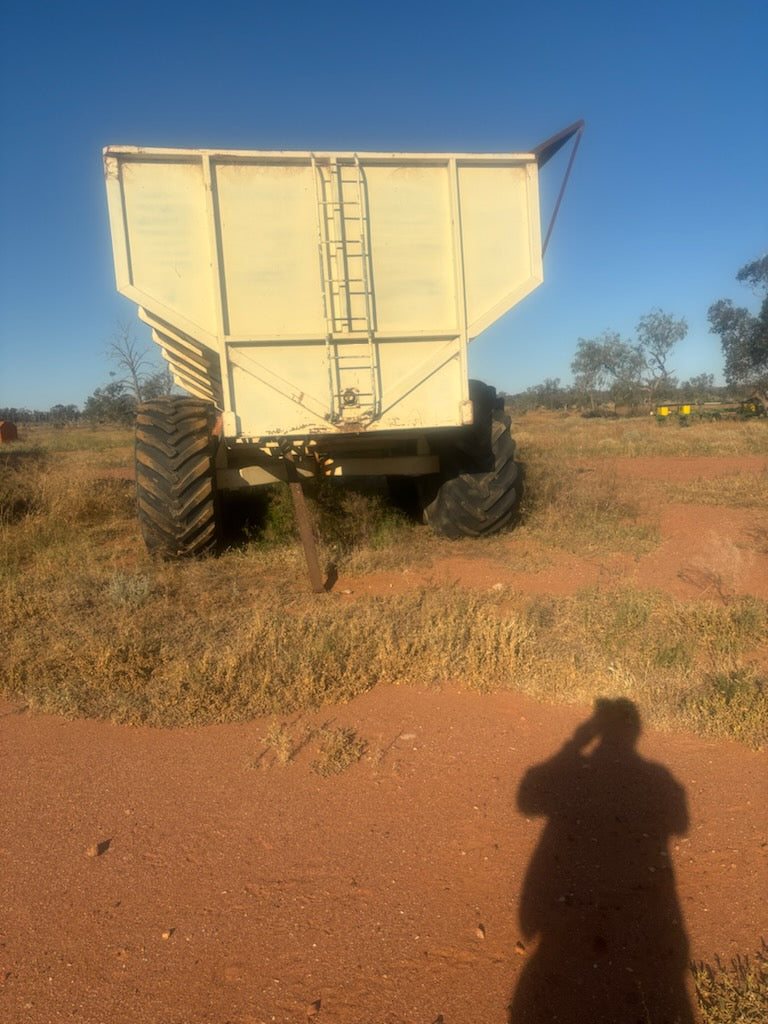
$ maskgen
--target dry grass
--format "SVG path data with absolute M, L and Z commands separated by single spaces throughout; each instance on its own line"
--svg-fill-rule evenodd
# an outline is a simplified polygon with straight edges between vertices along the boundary
M 10 449 L 14 452 L 41 448 L 58 454 L 73 453 L 86 453 L 90 461 L 97 455 L 99 465 L 103 467 L 111 464 L 112 452 L 117 451 L 124 457 L 133 450 L 133 433 L 130 429 L 114 425 L 83 425 L 75 427 L 57 427 L 49 425 L 24 424 L 20 428 L 19 442 Z
M 7 653 L 4 683 L 6 691 L 41 709 L 127 721 L 172 724 L 234 720 L 347 700 L 379 683 L 419 682 L 441 684 L 459 676 L 480 687 L 510 665 L 520 624 L 501 619 L 477 597 L 436 592 L 346 604 L 339 598 L 314 599 L 289 578 L 257 593 L 240 591 L 238 569 L 251 573 L 257 566 L 220 561 L 181 567 L 147 566 L 139 573 L 70 564 L 66 583 L 54 565 L 42 567 L 18 580 L 8 595 L 10 612 L 2 626 Z
M 293 537 L 285 496 L 278 490 L 237 544 L 218 559 L 177 566 L 154 562 L 145 554 L 134 516 L 132 483 L 109 474 L 116 453 L 128 460 L 131 440 L 126 432 L 111 433 L 103 450 L 100 436 L 86 432 L 94 450 L 69 438 L 66 450 L 55 448 L 61 434 L 51 432 L 0 463 L 0 593 L 6 613 L 0 624 L 0 645 L 4 651 L 0 690 L 31 707 L 65 714 L 168 725 L 230 721 L 345 701 L 380 683 L 441 685 L 458 681 L 477 690 L 509 688 L 554 701 L 588 701 L 607 694 L 635 699 L 648 723 L 737 738 L 755 747 L 768 743 L 766 676 L 767 603 L 749 598 L 681 605 L 657 593 L 596 588 L 565 599 L 468 592 L 456 587 L 350 601 L 336 592 L 318 598 L 307 593 L 301 552 Z M 558 548 L 589 552 L 643 552 L 656 540 L 610 472 L 583 477 L 568 470 L 539 437 L 524 445 L 529 491 L 521 528 L 556 560 Z M 327 542 L 326 556 L 350 571 L 405 567 L 456 551 L 504 557 L 503 541 L 451 544 L 393 513 L 377 494 L 319 493 L 316 506 Z M 579 419 L 568 436 L 585 448 L 584 435 L 607 424 Z M 290 737 L 273 736 L 274 757 L 290 759 Z M 749 450 L 758 434 L 740 434 Z M 733 424 L 734 431 L 761 424 Z
M 300 715 L 291 722 L 275 720 L 270 723 L 263 741 L 264 750 L 247 765 L 251 768 L 258 767 L 267 769 L 276 765 L 283 767 L 293 763 L 298 754 L 306 748 L 311 748 L 315 756 L 309 766 L 311 771 L 324 777 L 340 774 L 361 760 L 367 751 L 367 742 L 359 737 L 354 729 L 327 722 L 318 727 L 308 724 Z
M 289 730 L 285 723 L 281 722 L 273 722 L 270 726 L 264 741 L 265 746 L 272 749 L 279 764 L 284 765 L 288 764 L 293 758 L 295 751 L 295 747 Z
M 666 497 L 668 501 L 729 507 L 753 508 L 765 511 L 768 507 L 768 468 L 757 474 L 749 474 L 736 472 L 714 478 L 701 478 L 681 484 L 665 485 Z
M 660 425 L 652 416 L 627 419 L 585 419 L 577 413 L 545 413 L 531 412 L 515 418 L 514 433 L 523 449 L 552 453 L 561 458 L 577 457 L 691 456 L 768 455 L 768 420 L 756 418 L 740 421 L 696 421 L 685 427 L 672 423 Z
M 522 509 L 523 522 L 535 537 L 547 545 L 582 555 L 621 551 L 637 557 L 650 551 L 659 543 L 658 532 L 654 526 L 642 520 L 642 511 L 634 496 L 621 492 L 615 470 L 607 469 L 598 473 L 585 474 L 564 464 L 551 453 L 532 453 L 526 468 L 526 488 Z
M 747 597 L 724 604 L 675 602 L 658 593 L 632 590 L 608 591 L 594 588 L 568 598 L 521 599 L 534 629 L 527 649 L 530 671 L 514 687 L 535 696 L 556 701 L 590 702 L 605 691 L 634 700 L 648 724 L 661 728 L 685 728 L 703 735 L 737 738 L 757 748 L 768 743 L 768 691 L 764 676 L 765 635 L 768 628 L 767 602 Z

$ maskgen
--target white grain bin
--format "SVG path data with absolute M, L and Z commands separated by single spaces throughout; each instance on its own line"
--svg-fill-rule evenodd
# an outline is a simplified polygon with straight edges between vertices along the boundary
M 138 304 L 140 317 L 149 324 L 179 386 L 211 407 L 218 418 L 215 486 L 259 483 L 285 476 L 278 464 L 288 449 L 301 471 L 341 475 L 382 472 L 442 479 L 468 470 L 448 455 L 461 428 L 487 429 L 494 403 L 489 389 L 471 391 L 467 368 L 467 344 L 541 283 L 543 277 L 538 178 L 541 165 L 582 128 L 580 122 L 530 152 L 503 154 L 445 154 L 191 150 L 110 146 L 103 151 L 117 289 Z M 156 421 L 168 412 L 151 412 Z

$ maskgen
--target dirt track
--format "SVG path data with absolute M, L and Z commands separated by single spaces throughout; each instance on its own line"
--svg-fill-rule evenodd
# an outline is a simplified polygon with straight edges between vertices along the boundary
M 168 732 L 28 716 L 5 707 L 0 723 L 4 787 L 9 795 L 2 841 L 2 926 L 0 1010 L 8 1021 L 45 1022 L 302 1022 L 317 999 L 320 1022 L 448 1022 L 505 1021 L 508 1003 L 535 944 L 522 934 L 517 914 L 523 880 L 541 832 L 541 821 L 518 812 L 515 797 L 525 771 L 556 754 L 588 709 L 548 708 L 512 695 L 480 696 L 453 691 L 425 693 L 404 688 L 376 691 L 345 707 L 312 716 L 312 721 L 352 725 L 369 744 L 367 759 L 341 776 L 323 779 L 310 770 L 308 753 L 284 767 L 263 751 L 264 723 Z M 685 736 L 644 735 L 639 749 L 644 758 L 663 764 L 685 790 L 690 822 L 686 835 L 671 838 L 669 849 L 692 957 L 729 956 L 752 949 L 767 931 L 765 755 Z M 639 929 L 650 960 L 664 948 L 665 934 L 627 917 L 625 927 Z M 576 839 L 566 854 L 577 861 L 593 854 Z M 613 912 L 619 924 L 631 908 L 621 899 Z M 582 884 L 599 888 L 607 879 L 581 875 Z M 622 984 L 603 963 L 607 984 Z M 651 820 L 641 831 L 654 835 L 659 823 Z

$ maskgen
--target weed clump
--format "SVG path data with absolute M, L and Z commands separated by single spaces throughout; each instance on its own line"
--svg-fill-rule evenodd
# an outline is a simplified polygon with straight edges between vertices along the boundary
M 758 748 L 768 745 L 768 689 L 760 678 L 752 670 L 741 668 L 726 672 L 718 672 L 711 674 L 697 687 L 683 698 L 682 709 L 686 717 L 694 720 L 696 731 L 701 734 L 719 737 L 728 736 Z
M 0 455 L 0 527 L 19 523 L 27 517 L 34 516 L 44 511 L 43 481 L 46 462 L 46 453 L 40 449 L 34 449 L 25 452 Z
M 153 594 L 156 589 L 150 576 L 144 573 L 127 573 L 118 570 L 106 582 L 105 590 L 107 599 L 116 607 L 137 608 L 144 604 Z
M 691 965 L 698 1004 L 704 1024 L 763 1024 L 768 1018 L 768 947 L 763 939 L 760 949 L 752 956 L 737 956 L 728 965 L 717 959 L 714 965 L 698 962 Z
M 320 754 L 317 760 L 313 762 L 312 769 L 315 773 L 324 777 L 341 773 L 361 759 L 366 751 L 366 742 L 359 738 L 353 729 L 344 727 L 331 728 L 326 726 L 319 734 Z
M 264 740 L 265 746 L 272 749 L 279 764 L 284 765 L 288 764 L 294 755 L 294 745 L 289 731 L 284 722 L 275 722 L 270 725 Z

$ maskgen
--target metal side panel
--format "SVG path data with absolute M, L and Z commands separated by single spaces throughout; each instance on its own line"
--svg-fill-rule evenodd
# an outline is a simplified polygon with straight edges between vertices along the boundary
M 463 259 L 465 276 L 468 329 L 469 337 L 473 339 L 543 281 L 539 211 L 538 174 L 536 164 L 487 166 L 469 164 L 458 167 Z
M 457 284 L 455 269 L 456 252 L 452 214 L 450 173 L 448 165 L 367 165 L 362 157 L 370 214 L 371 256 L 376 325 L 379 332 L 407 336 L 421 332 L 459 331 Z
M 334 424 L 329 420 L 327 394 L 322 387 L 329 374 L 325 345 L 315 344 L 291 344 L 291 358 L 287 365 L 285 349 L 280 346 L 232 346 L 229 353 L 235 407 L 238 418 L 237 433 L 249 437 L 274 436 L 300 436 L 367 430 L 369 425 L 361 423 L 357 406 L 351 405 Z M 377 342 L 380 369 L 382 405 L 374 427 L 378 430 L 407 430 L 460 425 L 466 421 L 467 384 L 463 374 L 458 339 L 419 339 Z M 362 367 L 357 378 L 361 390 L 367 386 L 367 367 Z
M 122 251 L 116 257 L 118 289 L 151 311 L 161 308 L 180 322 L 195 325 L 214 337 L 218 334 L 214 288 L 201 161 L 193 156 L 166 162 L 131 160 L 120 161 L 116 186 L 110 193 L 110 209 L 113 238 L 116 224 Z M 111 185 L 116 179 L 108 177 Z
M 223 305 L 226 334 L 236 337 L 285 337 L 301 335 L 322 339 L 325 335 L 319 258 L 315 191 L 311 166 L 226 162 L 213 164 L 217 218 L 223 275 Z

